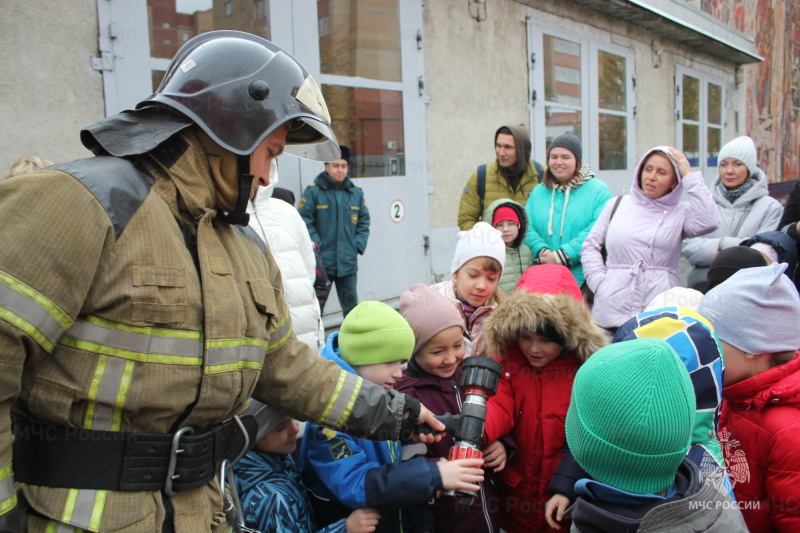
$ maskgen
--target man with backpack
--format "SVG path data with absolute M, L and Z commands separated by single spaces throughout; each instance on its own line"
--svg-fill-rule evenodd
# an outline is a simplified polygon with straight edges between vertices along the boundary
M 472 174 L 463 190 L 458 213 L 458 225 L 460 230 L 466 231 L 472 228 L 475 223 L 483 219 L 485 208 L 497 199 L 507 198 L 524 205 L 533 188 L 539 183 L 539 178 L 543 173 L 543 168 L 539 163 L 531 160 L 531 141 L 526 127 L 522 124 L 501 126 L 495 133 L 494 140 L 497 159 L 493 162 L 479 166 Z

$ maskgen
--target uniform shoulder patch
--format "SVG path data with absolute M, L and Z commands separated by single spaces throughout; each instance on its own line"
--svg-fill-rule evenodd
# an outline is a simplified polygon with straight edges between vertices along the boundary
M 302 209 L 304 206 L 306 202 L 305 196 L 301 197 L 300 201 L 298 205 L 298 209 Z
M 318 186 L 317 185 L 316 182 L 313 182 L 308 185 L 309 188 L 314 187 Z
M 469 192 L 469 188 L 466 186 L 465 186 L 462 192 L 462 194 L 468 194 Z
M 349 445 L 346 440 L 342 436 L 328 442 L 328 448 L 331 454 L 333 460 L 338 460 L 343 459 L 354 455 Z

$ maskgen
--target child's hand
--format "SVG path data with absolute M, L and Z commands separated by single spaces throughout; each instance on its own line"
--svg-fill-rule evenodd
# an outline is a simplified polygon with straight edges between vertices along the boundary
M 495 472 L 499 472 L 503 470 L 507 459 L 506 449 L 500 441 L 496 441 L 483 448 L 483 455 L 485 463 L 484 467 L 492 468 Z
M 562 528 L 556 523 L 562 521 L 564 513 L 570 503 L 569 498 L 562 494 L 555 494 L 547 501 L 545 508 L 545 518 L 549 526 L 554 529 L 560 530 Z M 555 520 L 552 518 L 555 512 Z
M 445 428 L 444 424 L 437 419 L 435 417 L 431 411 L 422 404 L 420 404 L 420 412 L 417 424 L 426 424 L 431 427 L 434 431 L 441 432 L 437 434 L 416 434 L 412 436 L 412 441 L 417 441 L 427 444 L 441 441 Z
M 465 459 L 461 459 L 449 461 L 443 458 L 437 463 L 445 490 L 466 490 L 479 491 L 479 483 L 484 480 L 483 471 L 481 467 L 485 461 L 481 458 Z
M 371 533 L 375 531 L 381 516 L 378 511 L 372 508 L 361 508 L 353 511 L 345 521 L 347 533 Z

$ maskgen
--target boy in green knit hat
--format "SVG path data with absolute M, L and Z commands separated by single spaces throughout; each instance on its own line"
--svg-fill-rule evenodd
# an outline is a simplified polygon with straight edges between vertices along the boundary
M 431 462 L 419 457 L 403 462 L 400 442 L 358 439 L 319 426 L 309 425 L 303 438 L 300 459 L 305 482 L 313 495 L 317 525 L 321 527 L 348 516 L 354 508 L 375 508 L 381 516 L 376 532 L 433 532 L 432 516 L 426 503 L 441 490 L 479 490 L 478 482 L 483 481 L 482 459 L 467 459 L 451 461 Z M 415 343 L 414 332 L 401 314 L 382 302 L 366 301 L 358 305 L 347 315 L 339 331 L 330 335 L 321 355 L 336 362 L 360 382 L 368 380 L 390 390 L 402 373 L 402 364 L 410 359 Z
M 747 531 L 741 513 L 723 483 L 722 466 L 704 480 L 697 466 L 684 457 L 691 443 L 696 406 L 694 389 L 684 365 L 672 347 L 662 339 L 643 338 L 610 345 L 593 354 L 577 373 L 565 426 L 568 445 L 576 461 L 592 477 L 579 480 L 574 487 L 579 496 L 572 509 L 572 531 L 599 533 L 667 531 Z

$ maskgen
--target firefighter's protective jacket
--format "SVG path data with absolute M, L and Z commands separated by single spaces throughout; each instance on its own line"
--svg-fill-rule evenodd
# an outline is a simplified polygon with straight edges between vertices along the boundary
M 200 430 L 242 412 L 251 395 L 298 418 L 367 437 L 398 438 L 404 410 L 413 409 L 414 401 L 375 386 L 321 358 L 295 339 L 282 293 L 279 269 L 261 241 L 222 221 L 215 208 L 215 193 L 209 168 L 214 158 L 205 153 L 191 125 L 184 125 L 156 148 L 124 159 L 107 155 L 77 161 L 0 182 L 0 487 L 0 520 L 27 503 L 23 517 L 28 531 L 74 531 L 60 523 L 91 531 L 159 532 L 165 516 L 174 513 L 175 532 L 228 531 L 216 483 L 169 498 L 161 491 L 122 492 L 21 485 L 15 490 L 13 481 L 11 419 L 63 427 L 139 433 L 169 433 L 186 424 Z

